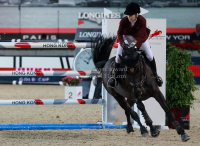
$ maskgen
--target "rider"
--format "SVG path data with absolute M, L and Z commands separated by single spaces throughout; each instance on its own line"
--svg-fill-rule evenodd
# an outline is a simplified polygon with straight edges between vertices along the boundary
M 117 80 L 116 82 L 117 73 L 118 75 L 118 70 L 117 70 L 120 66 L 120 61 L 119 55 L 122 55 L 122 50 L 124 49 L 128 49 L 130 43 L 131 44 L 132 42 L 136 43 L 135 46 L 137 48 L 145 52 L 145 54 L 148 59 L 150 63 L 151 68 L 157 82 L 158 86 L 162 86 L 163 81 L 162 80 L 157 74 L 156 63 L 152 53 L 152 51 L 147 40 L 151 30 L 146 27 L 146 19 L 142 16 L 137 14 L 141 13 L 140 12 L 140 7 L 137 3 L 131 2 L 131 3 L 127 5 L 125 12 L 123 13 L 127 15 L 127 16 L 121 19 L 118 30 L 118 38 L 120 42 L 118 46 L 118 48 L 115 60 L 116 62 L 115 61 L 114 77 L 116 78 L 112 78 L 110 81 L 110 86 L 115 87 Z

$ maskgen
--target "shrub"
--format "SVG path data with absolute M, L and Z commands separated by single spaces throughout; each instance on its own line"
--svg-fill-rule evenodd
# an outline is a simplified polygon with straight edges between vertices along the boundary
M 193 64 L 191 59 L 191 55 L 187 53 L 187 50 L 183 50 L 179 48 L 172 46 L 168 43 L 167 46 L 167 54 L 166 73 L 166 97 L 167 103 L 170 108 L 175 107 L 192 107 L 192 101 L 195 100 L 194 95 L 191 93 L 198 89 L 195 86 L 195 82 L 193 73 L 189 68 L 189 66 Z

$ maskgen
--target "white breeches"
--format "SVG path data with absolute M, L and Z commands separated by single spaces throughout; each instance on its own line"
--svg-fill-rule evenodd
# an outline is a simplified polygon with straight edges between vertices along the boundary
M 141 47 L 139 49 L 143 51 L 144 51 L 145 54 L 149 61 L 152 61 L 153 60 L 153 56 L 152 51 L 147 40 L 143 43 L 142 43 Z M 125 43 L 130 45 L 133 41 L 135 43 L 138 41 L 134 39 L 133 36 L 127 35 L 123 35 L 124 41 Z M 120 44 L 118 44 L 118 48 L 117 50 L 116 57 L 115 61 L 118 63 L 120 63 L 121 59 L 120 61 L 119 55 L 122 55 L 122 51 L 123 49 Z

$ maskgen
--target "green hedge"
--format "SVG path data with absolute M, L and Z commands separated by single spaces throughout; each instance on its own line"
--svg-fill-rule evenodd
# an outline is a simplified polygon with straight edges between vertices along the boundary
M 191 93 L 198 89 L 195 86 L 194 74 L 193 73 L 189 68 L 189 66 L 193 64 L 192 59 L 191 61 L 192 56 L 191 55 L 187 53 L 187 50 L 183 50 L 170 45 L 168 42 L 167 47 L 167 54 L 166 73 L 166 97 L 167 103 L 170 108 L 175 107 L 192 107 L 192 101 L 195 100 L 194 95 Z

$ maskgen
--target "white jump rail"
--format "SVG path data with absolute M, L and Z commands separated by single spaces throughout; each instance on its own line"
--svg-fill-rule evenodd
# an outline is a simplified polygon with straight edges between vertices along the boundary
M 0 71 L 0 76 L 92 76 L 99 75 L 99 72 L 97 71 Z
M 99 104 L 103 105 L 104 104 L 104 100 L 102 99 L 22 99 L 18 100 L 14 99 L 16 100 L 0 100 L 0 105 L 61 105 L 78 104 Z
M 64 48 L 68 49 L 67 48 L 71 49 L 78 48 L 91 48 L 91 43 L 76 43 L 68 42 L 64 43 L 50 42 L 0 42 L 0 48 Z
M 0 42 L 0 48 L 27 48 L 27 49 L 30 48 L 47 48 L 45 49 L 54 48 L 61 48 L 65 49 L 64 48 L 68 49 L 83 48 L 91 48 L 91 43 L 81 43 L 83 42 L 77 43 L 68 42 L 64 43 L 50 42 Z M 114 43 L 113 47 L 117 48 L 118 46 L 118 44 L 116 43 Z

